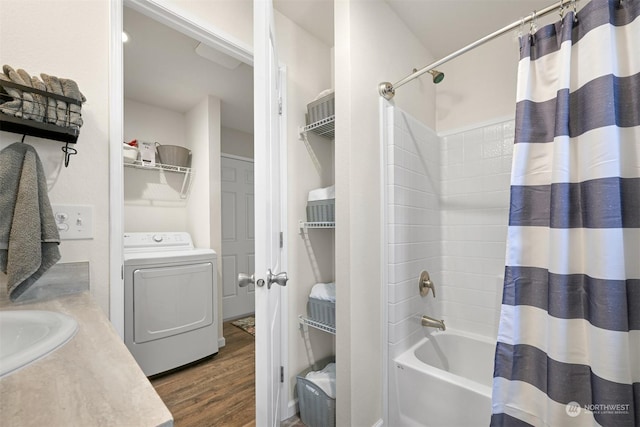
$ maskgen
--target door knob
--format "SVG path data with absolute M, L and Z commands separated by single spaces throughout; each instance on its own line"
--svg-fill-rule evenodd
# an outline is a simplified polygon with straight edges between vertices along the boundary
M 271 269 L 268 269 L 266 279 L 267 279 L 268 289 L 270 289 L 272 284 L 276 283 L 277 284 L 281 286 L 286 286 L 288 279 L 288 277 L 286 272 L 282 272 L 274 275 L 271 271 Z
M 241 287 L 245 287 L 251 284 L 255 284 L 255 278 L 254 274 L 250 275 L 245 273 L 239 273 L 238 276 L 238 286 Z

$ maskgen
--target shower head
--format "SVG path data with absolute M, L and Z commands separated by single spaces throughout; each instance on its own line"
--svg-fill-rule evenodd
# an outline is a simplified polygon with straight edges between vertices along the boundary
M 433 83 L 436 84 L 442 82 L 445 76 L 443 72 L 438 71 L 434 69 L 428 69 L 425 67 L 419 71 L 419 75 L 416 68 L 413 69 L 413 74 L 406 77 L 398 82 L 394 84 L 387 82 L 383 82 L 379 84 L 378 89 L 379 95 L 387 100 L 391 100 L 394 96 L 396 87 L 399 87 L 419 76 L 427 72 L 432 75 Z M 435 62 L 433 65 L 437 65 Z
M 436 84 L 441 83 L 445 76 L 443 72 L 438 71 L 434 69 L 428 71 L 433 77 L 433 83 Z

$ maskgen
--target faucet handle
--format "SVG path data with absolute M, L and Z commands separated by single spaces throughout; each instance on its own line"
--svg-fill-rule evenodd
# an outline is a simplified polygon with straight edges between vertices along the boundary
M 420 275 L 419 280 L 419 291 L 421 296 L 427 296 L 430 289 L 433 293 L 434 299 L 436 296 L 435 289 L 435 285 L 430 279 L 429 273 L 425 270 L 423 270 Z

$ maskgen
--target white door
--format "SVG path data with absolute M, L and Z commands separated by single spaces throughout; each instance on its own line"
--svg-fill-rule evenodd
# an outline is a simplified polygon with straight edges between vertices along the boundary
M 221 249 L 223 308 L 223 319 L 235 318 L 255 312 L 255 284 L 250 284 L 245 287 L 239 287 L 237 280 L 238 272 L 255 272 L 254 236 L 255 238 L 254 216 L 254 165 L 253 161 L 221 156 L 221 180 L 222 244 Z
M 284 160 L 282 118 L 279 114 L 282 84 L 275 44 L 272 0 L 254 0 L 254 64 L 255 172 L 256 268 L 255 272 L 256 292 L 256 426 L 261 427 L 273 427 L 281 425 L 281 400 L 288 397 L 282 393 L 284 388 L 281 379 L 283 363 L 282 340 L 287 331 L 282 329 L 283 308 L 282 301 L 286 290 L 282 285 L 286 284 L 285 276 L 274 277 L 265 273 L 285 274 L 282 244 L 286 221 L 281 203 L 286 194 L 283 187 L 286 165 Z

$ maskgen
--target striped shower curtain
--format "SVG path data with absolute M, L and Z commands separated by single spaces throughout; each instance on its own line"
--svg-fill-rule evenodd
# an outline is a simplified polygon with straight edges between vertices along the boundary
M 573 13 L 521 40 L 516 113 L 516 128 L 503 300 L 494 369 L 492 426 L 640 426 L 640 0 L 592 0 L 574 17 Z

